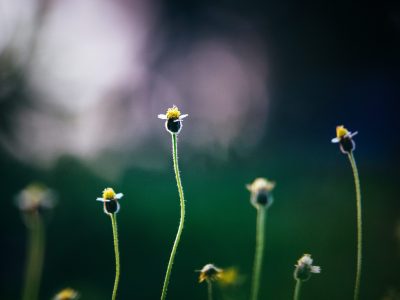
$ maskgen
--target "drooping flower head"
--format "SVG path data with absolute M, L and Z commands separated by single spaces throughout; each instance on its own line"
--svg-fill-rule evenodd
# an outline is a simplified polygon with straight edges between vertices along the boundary
M 166 130 L 172 134 L 178 134 L 180 131 L 182 127 L 182 120 L 188 116 L 188 114 L 184 114 L 182 115 L 177 106 L 173 105 L 173 107 L 167 109 L 166 114 L 159 114 L 158 117 L 160 119 L 166 120 L 165 125 Z
M 123 197 L 123 193 L 115 193 L 115 191 L 111 188 L 107 188 L 103 190 L 102 197 L 97 198 L 96 200 L 104 203 L 104 212 L 109 215 L 116 213 L 118 213 L 120 209 L 120 205 L 118 201 L 120 199 Z
M 24 212 L 29 213 L 36 212 L 42 209 L 50 209 L 54 207 L 56 203 L 55 194 L 52 190 L 46 187 L 45 185 L 37 183 L 32 183 L 22 190 L 16 197 L 16 203 L 19 209 Z
M 54 296 L 53 300 L 77 300 L 79 297 L 79 293 L 76 291 L 70 288 L 66 288 L 62 290 Z
M 200 272 L 199 279 L 199 283 L 203 282 L 204 281 L 214 281 L 220 278 L 223 272 L 223 270 L 219 268 L 212 264 L 207 264 L 200 270 L 198 271 Z
M 309 279 L 310 278 L 312 273 L 316 274 L 321 272 L 321 267 L 312 265 L 313 261 L 310 254 L 304 254 L 298 261 L 296 265 L 295 264 L 294 278 L 297 280 L 305 281 Z
M 354 140 L 352 139 L 358 132 L 353 133 L 349 131 L 342 125 L 336 127 L 336 137 L 331 140 L 332 143 L 339 143 L 340 149 L 342 153 L 346 154 L 350 153 L 355 150 L 356 145 L 355 144 Z
M 263 207 L 268 208 L 273 202 L 272 191 L 276 185 L 275 182 L 270 181 L 265 178 L 257 178 L 252 182 L 254 183 L 248 184 L 246 185 L 247 189 L 251 192 L 251 198 L 250 198 L 252 205 L 256 207 L 256 208 Z

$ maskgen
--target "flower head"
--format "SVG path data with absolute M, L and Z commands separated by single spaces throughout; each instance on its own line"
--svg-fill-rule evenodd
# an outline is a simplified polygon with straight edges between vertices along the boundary
M 294 278 L 297 280 L 305 281 L 309 279 L 312 273 L 316 274 L 321 272 L 321 268 L 318 266 L 314 266 L 312 265 L 313 261 L 310 254 L 304 254 L 298 261 L 296 265 L 295 264 Z
M 207 264 L 200 270 L 198 271 L 200 272 L 199 279 L 199 283 L 203 282 L 204 281 L 214 281 L 220 278 L 223 272 L 223 270 L 219 268 L 212 264 Z
M 79 298 L 79 293 L 76 291 L 70 288 L 66 288 L 57 293 L 53 299 L 54 300 L 75 300 Z
M 123 193 L 115 193 L 115 191 L 111 188 L 107 188 L 103 190 L 102 197 L 97 198 L 96 200 L 104 203 L 104 212 L 109 215 L 113 214 L 114 213 L 118 213 L 120 208 L 120 203 L 117 201 L 123 197 Z
M 331 140 L 332 143 L 339 143 L 340 148 L 342 152 L 342 153 L 346 154 L 350 153 L 355 150 L 356 145 L 355 144 L 354 140 L 352 139 L 358 132 L 353 133 L 349 131 L 342 125 L 336 127 L 336 137 Z
M 167 109 L 166 114 L 159 114 L 158 117 L 160 119 L 166 120 L 165 125 L 166 130 L 172 134 L 178 134 L 180 131 L 182 127 L 182 120 L 188 116 L 188 114 L 184 114 L 182 115 L 177 106 L 173 105 L 173 107 Z
M 238 284 L 243 281 L 242 275 L 241 277 L 237 269 L 238 268 L 232 267 L 228 267 L 230 268 L 224 268 L 218 277 L 218 283 L 222 286 L 226 286 Z
M 274 188 L 276 184 L 275 183 L 264 178 L 257 178 L 252 182 L 254 183 L 248 184 L 246 185 L 247 189 L 251 192 L 251 202 L 256 208 L 263 207 L 264 207 L 268 208 L 273 202 L 273 198 L 271 192 Z
M 41 209 L 49 209 L 54 207 L 56 202 L 55 197 L 55 193 L 44 185 L 36 183 L 32 183 L 22 190 L 16 197 L 16 203 L 19 209 L 24 212 L 35 212 Z

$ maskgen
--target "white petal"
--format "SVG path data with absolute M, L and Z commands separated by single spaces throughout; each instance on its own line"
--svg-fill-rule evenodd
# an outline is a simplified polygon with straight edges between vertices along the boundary
M 321 272 L 321 268 L 318 266 L 311 266 L 311 273 L 320 273 Z
M 123 193 L 119 193 L 115 195 L 115 198 L 119 200 L 120 199 L 123 197 Z
M 103 198 L 97 198 L 96 201 L 105 202 L 109 202 L 112 200 L 108 200 Z
M 336 143 L 340 142 L 340 139 L 336 137 L 335 139 L 334 137 L 331 141 L 332 143 Z
M 357 130 L 356 132 L 352 133 L 350 133 L 350 137 L 352 137 L 358 134 Z
M 187 117 L 188 115 L 189 114 L 184 114 L 180 116 L 179 119 L 183 119 Z
M 164 114 L 158 114 L 158 118 L 161 119 L 166 120 L 167 118 L 168 117 Z

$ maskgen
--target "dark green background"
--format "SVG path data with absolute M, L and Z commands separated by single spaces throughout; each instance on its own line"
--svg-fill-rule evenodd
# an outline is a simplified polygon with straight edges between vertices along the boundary
M 302 299 L 352 299 L 355 264 L 355 196 L 350 166 L 346 158 L 330 140 L 335 135 L 335 126 L 343 123 L 352 131 L 358 130 L 356 157 L 360 171 L 364 210 L 364 256 L 361 299 L 381 299 L 390 288 L 400 288 L 399 241 L 394 232 L 400 219 L 398 188 L 399 182 L 399 127 L 398 122 L 399 80 L 399 5 L 387 2 L 374 4 L 340 1 L 334 3 L 241 1 L 170 1 L 163 6 L 164 26 L 170 26 L 172 34 L 185 37 L 201 33 L 202 23 L 217 31 L 233 31 L 209 17 L 210 12 L 230 12 L 248 20 L 269 46 L 271 63 L 270 108 L 268 116 L 257 115 L 253 118 L 267 118 L 266 134 L 256 148 L 241 155 L 231 150 L 223 161 L 187 146 L 179 148 L 182 177 L 187 203 L 186 225 L 173 269 L 168 295 L 168 299 L 206 299 L 206 287 L 198 284 L 195 271 L 211 261 L 221 267 L 237 266 L 245 278 L 244 283 L 236 289 L 226 291 L 224 297 L 218 291 L 215 299 L 247 299 L 254 250 L 255 210 L 249 203 L 249 195 L 244 186 L 256 177 L 263 176 L 276 180 L 275 203 L 270 209 L 267 221 L 265 258 L 260 299 L 291 299 L 294 286 L 292 274 L 296 260 L 304 253 L 310 253 L 323 271 L 304 285 Z M 0 220 L 1 236 L 1 300 L 19 299 L 25 256 L 25 228 L 13 203 L 14 196 L 31 181 L 41 181 L 57 191 L 60 201 L 53 213 L 46 215 L 47 233 L 46 259 L 40 299 L 48 299 L 59 289 L 70 286 L 80 291 L 83 299 L 109 299 L 112 290 L 114 262 L 110 219 L 102 212 L 101 204 L 95 201 L 104 187 L 111 186 L 125 194 L 118 217 L 120 236 L 122 271 L 119 294 L 121 299 L 157 299 L 160 295 L 164 273 L 179 219 L 179 202 L 172 166 L 161 171 L 151 171 L 139 168 L 128 168 L 116 182 L 108 182 L 95 175 L 83 163 L 72 157 L 63 157 L 50 171 L 41 171 L 17 161 L 2 149 L 0 156 L 2 216 Z M 7 132 L 7 115 L 20 100 L 19 90 L 24 87 L 16 76 L 17 88 L 13 98 L 2 99 L 0 106 L 2 132 Z M 167 146 L 170 139 L 161 122 L 154 117 L 148 122 L 159 122 L 162 140 Z M 191 134 L 190 116 L 185 122 L 180 139 Z M 160 149 L 152 152 L 171 162 L 171 154 Z M 140 162 L 142 157 L 132 154 L 132 162 Z M 243 127 L 243 137 L 248 134 Z

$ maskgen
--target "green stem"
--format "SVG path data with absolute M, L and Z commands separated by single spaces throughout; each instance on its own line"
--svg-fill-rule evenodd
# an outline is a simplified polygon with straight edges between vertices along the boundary
M 351 151 L 348 155 L 351 165 L 354 177 L 355 186 L 356 194 L 357 218 L 357 268 L 355 281 L 354 296 L 354 300 L 356 300 L 359 298 L 360 288 L 361 273 L 362 257 L 362 214 L 361 197 L 361 193 L 359 176 L 357 167 L 356 162 L 354 156 Z
M 258 298 L 259 289 L 262 263 L 264 247 L 265 239 L 265 234 L 264 234 L 266 214 L 266 208 L 260 206 L 257 210 L 257 214 L 256 237 L 256 246 L 254 262 L 253 273 L 253 277 L 251 295 L 251 300 L 257 300 Z
M 44 229 L 40 214 L 37 211 L 33 212 L 27 213 L 26 218 L 29 234 L 29 238 L 27 254 L 27 258 L 25 276 L 25 280 L 22 299 L 25 300 L 37 300 L 38 298 L 40 286 L 42 272 L 44 255 L 44 244 L 45 238 L 44 233 Z
M 176 237 L 173 246 L 170 256 L 165 277 L 162 291 L 161 300 L 165 300 L 173 263 L 174 259 L 183 229 L 184 225 L 185 213 L 185 203 L 182 185 L 180 175 L 178 163 L 177 138 L 176 134 L 172 134 L 172 145 L 173 163 L 174 169 L 178 190 L 180 201 L 180 220 L 178 229 Z
M 211 280 L 207 280 L 207 284 L 208 296 L 208 300 L 212 300 L 213 298 L 212 288 L 212 284 Z
M 111 214 L 110 215 L 112 224 L 113 236 L 114 245 L 115 257 L 116 270 L 115 273 L 115 278 L 112 296 L 112 300 L 115 300 L 116 298 L 119 281 L 120 273 L 120 263 L 119 246 L 118 233 L 117 222 L 117 218 L 115 213 Z
M 299 300 L 300 298 L 301 282 L 302 281 L 297 279 L 296 282 L 294 296 L 294 300 Z

